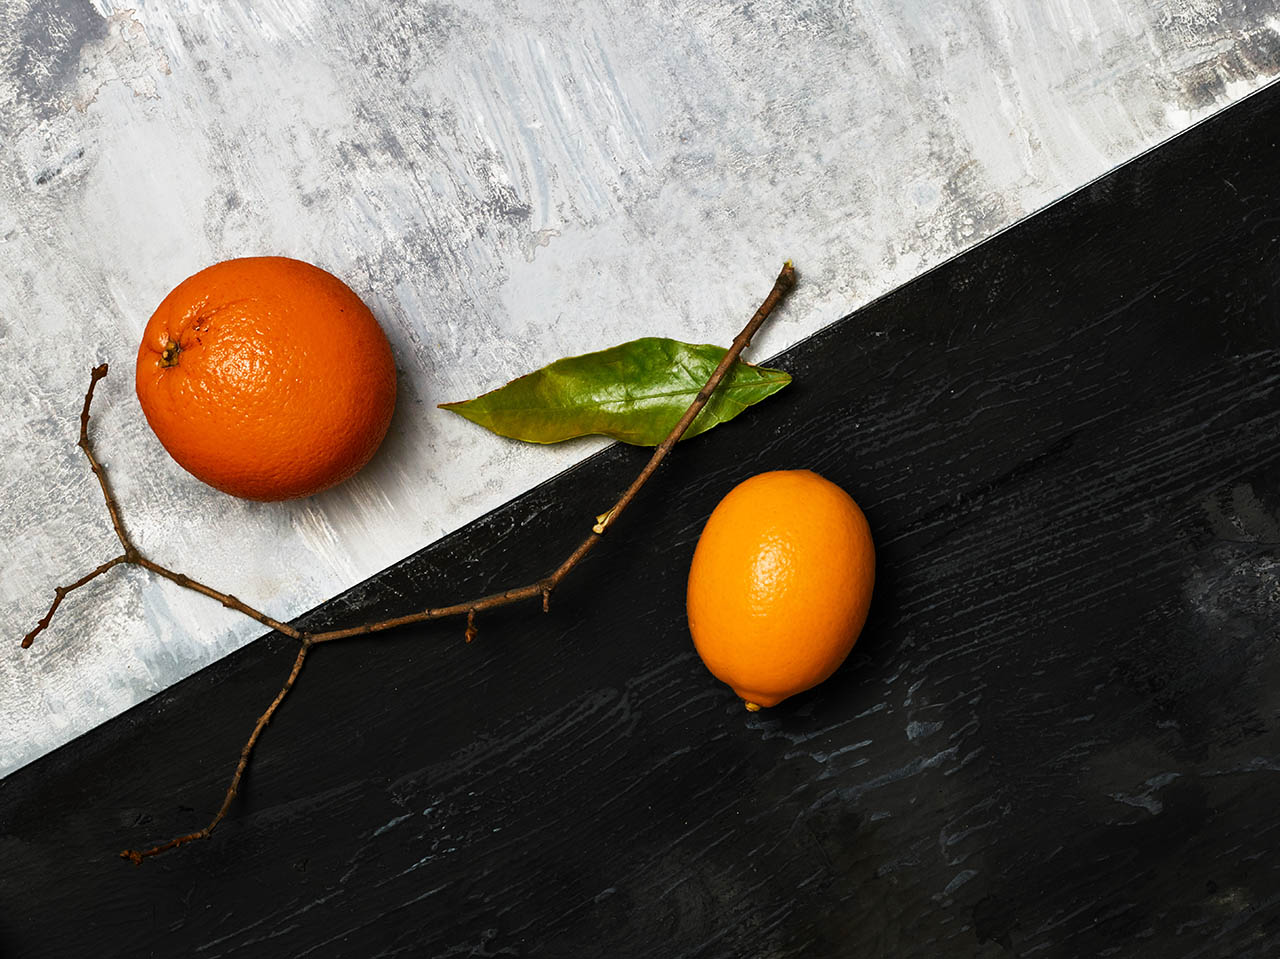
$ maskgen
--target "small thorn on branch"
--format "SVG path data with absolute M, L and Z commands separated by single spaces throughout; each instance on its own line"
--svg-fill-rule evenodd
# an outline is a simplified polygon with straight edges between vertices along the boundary
M 476 611 L 472 608 L 468 613 L 465 634 L 465 641 L 468 645 L 478 637 L 478 628 L 476 624 Z
M 614 513 L 614 509 L 613 508 L 596 517 L 596 522 L 593 528 L 593 532 L 598 535 L 603 535 L 608 527 Z
M 549 612 L 549 605 L 551 593 L 551 588 L 544 585 L 541 590 L 542 602 L 542 610 L 544 614 Z

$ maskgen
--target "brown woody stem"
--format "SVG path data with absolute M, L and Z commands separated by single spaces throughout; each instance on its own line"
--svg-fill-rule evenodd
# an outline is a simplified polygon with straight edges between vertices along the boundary
M 100 485 L 114 530 L 124 550 L 125 559 L 132 561 L 136 558 L 137 552 L 125 529 L 118 507 L 105 476 L 105 471 L 94 455 L 88 437 L 88 425 L 90 417 L 90 408 L 97 383 L 107 375 L 108 365 L 103 363 L 91 370 L 91 379 L 84 401 L 80 417 L 80 436 L 77 444 L 89 461 L 92 470 Z
M 124 850 L 119 856 L 135 863 L 196 840 L 207 838 L 226 815 L 236 795 L 254 749 L 265 728 L 293 686 L 311 649 L 318 644 L 369 635 L 405 625 L 465 614 L 467 618 L 466 637 L 468 643 L 477 636 L 476 616 L 479 612 L 539 597 L 546 613 L 552 592 L 576 565 L 592 550 L 631 502 L 700 413 L 729 370 L 767 318 L 797 282 L 793 264 L 787 260 L 768 296 L 736 338 L 697 396 L 616 503 L 597 518 L 591 532 L 552 573 L 535 583 L 491 594 L 470 601 L 442 606 L 359 626 L 308 633 L 273 618 L 233 597 L 142 557 L 128 536 L 104 471 L 94 455 L 88 436 L 89 410 L 97 382 L 107 374 L 107 364 L 93 368 L 81 415 L 80 445 L 101 487 L 112 525 L 125 551 L 69 585 L 58 588 L 47 614 L 21 643 L 25 649 L 48 625 L 65 595 L 121 563 L 136 565 L 182 586 L 214 599 L 301 643 L 290 673 L 270 705 L 259 718 L 245 744 L 222 803 L 213 819 L 202 829 L 143 850 Z
M 298 640 L 303 639 L 304 634 L 291 625 L 279 621 L 249 606 L 231 594 L 224 593 L 192 579 L 185 575 L 161 566 L 142 556 L 137 556 L 132 562 L 183 587 L 217 600 L 225 606 L 235 610 L 291 638 Z
M 48 628 L 54 614 L 67 594 L 89 582 L 117 565 L 128 561 L 126 555 L 120 555 L 100 565 L 90 572 L 79 579 L 65 586 L 55 588 L 55 598 L 45 615 L 31 631 L 25 635 L 21 643 L 21 648 L 29 648 L 37 635 Z
M 247 741 L 242 749 L 240 757 L 220 808 L 209 823 L 199 831 L 173 838 L 164 843 L 142 850 L 123 850 L 119 857 L 127 859 L 139 866 L 145 858 L 156 855 L 194 840 L 209 838 L 213 830 L 226 815 L 235 797 L 254 748 L 263 731 L 270 720 L 296 682 L 304 662 L 312 646 L 310 642 L 304 640 L 297 654 L 292 668 L 283 685 L 269 706 L 258 719 Z
M 140 566 L 179 585 L 217 600 L 224 605 L 292 638 L 300 640 L 304 637 L 299 630 L 247 605 L 233 595 L 224 593 L 156 563 L 140 554 L 128 535 L 104 469 L 94 454 L 88 433 L 91 406 L 97 383 L 107 375 L 108 365 L 104 363 L 93 368 L 80 415 L 80 432 L 77 445 L 83 451 L 100 486 L 114 531 L 124 550 L 123 554 L 106 562 L 73 583 L 55 589 L 55 598 L 45 617 L 22 639 L 22 648 L 30 647 L 36 636 L 48 627 L 53 616 L 66 594 L 122 563 Z

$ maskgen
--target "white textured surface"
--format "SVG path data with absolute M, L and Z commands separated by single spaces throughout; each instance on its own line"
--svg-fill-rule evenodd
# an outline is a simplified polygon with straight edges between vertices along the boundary
M 250 640 L 262 629 L 208 601 L 132 570 L 114 572 L 71 598 L 31 651 L 16 646 L 50 601 L 51 590 L 116 552 L 99 493 L 73 441 L 89 366 L 110 361 L 95 409 L 95 437 L 137 541 L 148 554 L 288 619 L 584 457 L 596 444 L 528 448 L 494 438 L 433 405 L 474 394 L 551 359 L 650 333 L 728 342 L 788 256 L 797 260 L 804 284 L 754 347 L 763 358 L 1260 86 L 1280 69 L 1280 0 L 889 0 L 727 3 L 483 2 L 464 4 L 359 0 L 0 1 L 0 471 L 0 639 L 0 774 L 18 767 Z M 302 257 L 338 273 L 366 298 L 389 332 L 401 374 L 401 398 L 389 438 L 370 468 L 343 487 L 307 501 L 269 506 L 235 501 L 202 486 L 175 467 L 146 428 L 131 387 L 139 331 L 162 296 L 183 277 L 220 258 L 266 252 Z

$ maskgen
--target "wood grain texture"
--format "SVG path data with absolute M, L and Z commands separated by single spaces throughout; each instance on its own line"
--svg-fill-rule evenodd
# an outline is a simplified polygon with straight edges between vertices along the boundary
M 324 648 L 268 733 L 234 814 L 210 840 L 136 870 L 113 858 L 118 848 L 182 832 L 209 817 L 248 725 L 290 665 L 292 643 L 268 636 L 6 779 L 0 798 L 0 953 L 25 956 L 823 956 L 1271 957 L 1280 949 L 1280 307 L 1279 88 L 1269 89 L 774 358 L 796 384 L 746 416 L 678 449 L 605 543 L 565 582 L 548 615 L 513 609 L 482 618 L 479 641 L 464 645 L 461 623 L 402 630 L 372 643 Z M 752 715 L 696 661 L 684 627 L 683 581 L 700 525 L 727 489 L 760 469 L 810 467 L 849 489 L 863 506 L 879 544 L 879 580 L 870 623 L 849 662 L 826 684 L 775 709 Z M 644 451 L 613 447 L 318 609 L 305 622 L 342 624 L 530 579 L 546 571 L 645 459 Z
M 544 450 L 494 442 L 434 405 L 475 395 L 552 360 L 651 334 L 723 344 L 740 326 L 779 262 L 791 256 L 807 273 L 791 305 L 762 333 L 757 356 L 778 351 L 1244 95 L 1280 73 L 1280 0 L 751 0 L 161 0 L 0 0 L 0 477 L 0 636 L 21 637 L 45 611 L 53 588 L 113 555 L 92 479 L 71 444 L 87 369 L 106 360 L 113 369 L 97 400 L 94 429 L 130 526 L 149 555 L 283 619 L 295 616 L 556 474 L 600 447 L 592 441 Z M 140 414 L 128 380 L 145 320 L 174 284 L 218 259 L 280 253 L 316 262 L 350 283 L 388 330 L 400 373 L 400 399 L 388 441 L 362 474 L 317 498 L 270 506 L 232 500 L 189 477 L 167 457 Z M 0 776 L 253 639 L 256 624 L 134 570 L 66 602 L 45 641 L 25 654 L 0 655 Z

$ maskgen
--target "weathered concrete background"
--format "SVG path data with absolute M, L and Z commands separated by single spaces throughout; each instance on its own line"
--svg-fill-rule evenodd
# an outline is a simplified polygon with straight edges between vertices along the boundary
M 784 257 L 795 258 L 805 283 L 752 351 L 761 359 L 1257 88 L 1280 71 L 1280 0 L 1036 0 L 699 3 L 545 0 L 462 4 L 365 0 L 0 1 L 0 546 L 0 773 L 14 769 L 255 637 L 261 628 L 204 599 L 132 571 L 117 571 L 67 601 L 50 631 L 27 653 L 16 642 L 45 610 L 53 588 L 115 553 L 99 493 L 73 440 L 89 366 L 109 360 L 93 424 L 130 528 L 147 553 L 282 617 L 293 616 L 573 463 L 597 446 L 527 447 L 503 441 L 433 407 L 437 402 L 470 396 L 551 359 L 650 333 L 726 342 L 757 303 Z M 172 464 L 145 425 L 131 387 L 138 335 L 155 304 L 182 278 L 217 259 L 265 252 L 314 261 L 347 279 L 386 325 L 401 373 L 401 397 L 390 437 L 370 468 L 341 489 L 281 506 L 238 502 L 204 487 Z

